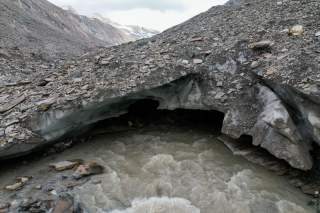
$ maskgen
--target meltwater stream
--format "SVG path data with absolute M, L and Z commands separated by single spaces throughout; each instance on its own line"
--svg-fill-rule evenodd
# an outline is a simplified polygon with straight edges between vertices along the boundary
M 315 212 L 306 205 L 309 198 L 288 183 L 288 180 L 251 163 L 240 157 L 233 156 L 231 152 L 208 131 L 167 126 L 169 127 L 148 128 L 132 131 L 96 136 L 87 143 L 83 143 L 63 152 L 17 168 L 6 169 L 0 173 L 0 188 L 11 182 L 15 176 L 33 176 L 32 182 L 15 195 L 0 192 L 0 200 L 9 200 L 14 198 L 31 196 L 38 193 L 34 187 L 38 184 L 43 184 L 57 178 L 61 174 L 48 169 L 48 164 L 69 159 L 82 159 L 87 161 L 94 160 L 106 167 L 105 174 L 90 177 L 89 181 L 82 185 L 74 188 L 71 192 L 79 202 L 83 203 L 88 212 L 111 213 L 260 213 L 298 213 Z

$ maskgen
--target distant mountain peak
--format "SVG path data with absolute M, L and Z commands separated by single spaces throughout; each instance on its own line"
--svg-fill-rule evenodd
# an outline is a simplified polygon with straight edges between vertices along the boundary
M 127 35 L 132 37 L 134 41 L 135 40 L 138 39 L 147 38 L 151 37 L 161 32 L 158 31 L 153 29 L 151 29 L 141 26 L 135 25 L 123 25 L 116 22 L 115 22 L 109 18 L 102 15 L 98 13 L 95 13 L 93 17 L 105 23 L 109 24 L 118 29 L 122 31 Z

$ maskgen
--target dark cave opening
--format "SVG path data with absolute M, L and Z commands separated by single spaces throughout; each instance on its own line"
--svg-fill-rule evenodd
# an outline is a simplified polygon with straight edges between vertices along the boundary
M 222 128 L 224 117 L 224 113 L 214 110 L 206 110 L 184 109 L 166 110 L 162 109 L 158 109 L 160 102 L 151 98 L 149 99 L 142 99 L 134 101 L 129 107 L 127 113 L 118 117 L 108 119 L 100 121 L 93 126 L 93 131 L 98 131 L 104 128 L 104 132 L 121 131 L 128 129 L 135 129 L 145 127 L 153 127 L 155 128 L 167 125 L 169 125 L 186 128 L 196 128 L 210 131 L 215 134 L 220 134 Z

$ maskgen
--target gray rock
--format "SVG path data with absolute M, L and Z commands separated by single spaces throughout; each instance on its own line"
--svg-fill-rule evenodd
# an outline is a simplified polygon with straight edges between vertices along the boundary
M 50 164 L 50 167 L 52 167 L 57 171 L 62 171 L 74 168 L 75 166 L 79 164 L 79 162 L 73 161 L 63 161 L 61 162 Z
M 253 49 L 267 49 L 271 48 L 274 44 L 275 43 L 269 40 L 264 40 L 262 41 L 256 42 L 249 44 L 249 47 Z
M 193 59 L 193 63 L 195 64 L 199 64 L 203 63 L 203 60 L 201 59 Z

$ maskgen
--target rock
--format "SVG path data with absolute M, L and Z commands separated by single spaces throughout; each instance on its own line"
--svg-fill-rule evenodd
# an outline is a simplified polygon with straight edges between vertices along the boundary
M 223 92 L 219 92 L 215 95 L 215 99 L 220 99 L 226 94 Z
M 280 1 L 277 1 L 277 5 L 280 6 L 284 3 Z
M 195 64 L 199 64 L 203 63 L 203 60 L 201 59 L 193 59 L 193 63 Z
M 109 65 L 110 63 L 111 62 L 107 59 L 102 59 L 100 62 L 101 65 Z
M 187 60 L 182 60 L 182 63 L 185 64 L 189 64 L 189 61 Z
M 316 183 L 311 183 L 309 184 L 303 185 L 301 188 L 301 189 L 303 192 L 304 193 L 310 195 L 314 195 L 316 191 L 317 192 L 318 191 L 319 193 L 320 189 L 320 185 Z
M 320 37 L 320 31 L 319 31 L 315 33 L 316 38 L 317 37 Z
M 9 204 L 11 203 L 0 203 L 0 213 L 8 213 L 11 205 Z
M 0 57 L 7 58 L 8 60 L 11 56 L 9 52 L 4 49 L 1 49 L 0 47 Z
M 256 42 L 249 44 L 249 48 L 256 50 L 270 49 L 274 44 L 275 43 L 269 40 L 264 40 L 262 41 Z
M 301 25 L 295 25 L 290 28 L 289 29 L 288 34 L 292 36 L 300 36 L 304 34 L 304 27 Z
M 254 69 L 260 66 L 260 63 L 257 61 L 253 61 L 250 66 L 253 70 Z
M 203 41 L 203 38 L 201 37 L 195 37 L 191 39 L 190 42 L 194 42 Z
M 76 179 L 80 179 L 80 178 L 93 175 L 102 174 L 104 170 L 104 167 L 95 162 L 89 162 L 91 163 L 79 165 L 73 175 L 74 178 Z
M 55 204 L 53 208 L 52 213 L 74 213 L 74 207 L 73 198 L 70 196 L 66 196 L 59 198 L 55 203 Z
M 37 103 L 35 104 L 38 106 L 38 110 L 43 111 L 47 111 L 50 107 L 50 106 L 56 102 L 56 98 L 51 98 L 44 100 Z
M 54 213 L 80 213 L 84 212 L 84 211 L 79 203 L 75 202 L 74 198 L 71 195 L 67 194 L 62 194 L 64 195 L 60 195 L 59 198 L 54 201 L 53 207 L 51 212 Z
M 42 185 L 37 185 L 36 184 L 35 189 L 40 190 L 42 189 Z
M 216 85 L 218 87 L 222 87 L 223 86 L 223 82 L 222 81 L 218 81 Z
M 79 203 L 75 202 L 74 198 L 70 195 L 66 193 L 62 194 L 56 195 L 57 198 L 53 198 L 47 199 L 43 198 L 39 199 L 25 199 L 20 205 L 14 212 L 24 212 L 37 213 L 41 212 L 62 213 L 79 213 L 84 212 L 84 210 Z
M 5 189 L 10 191 L 14 191 L 19 190 L 29 181 L 30 177 L 19 177 L 15 180 L 17 180 L 17 182 L 11 185 L 5 186 Z
M 0 105 L 0 113 L 3 113 L 8 111 L 24 101 L 25 101 L 26 97 L 23 95 L 18 98 L 6 104 L 2 105 Z
M 50 167 L 52 167 L 57 171 L 61 171 L 68 170 L 73 168 L 79 164 L 79 162 L 73 161 L 61 161 L 63 162 L 53 163 L 55 164 L 50 164 Z
M 46 86 L 49 82 L 52 82 L 47 80 L 47 79 L 42 79 L 38 81 L 36 85 L 42 87 Z
M 14 212 L 28 212 L 32 213 L 47 212 L 52 212 L 52 209 L 54 205 L 54 200 L 52 199 L 47 199 L 43 198 L 39 199 L 35 199 L 29 198 L 30 199 L 26 199 L 21 203 L 20 204 Z
M 266 72 L 266 75 L 272 75 L 277 71 L 275 69 L 271 67 L 272 68 L 268 68 Z

